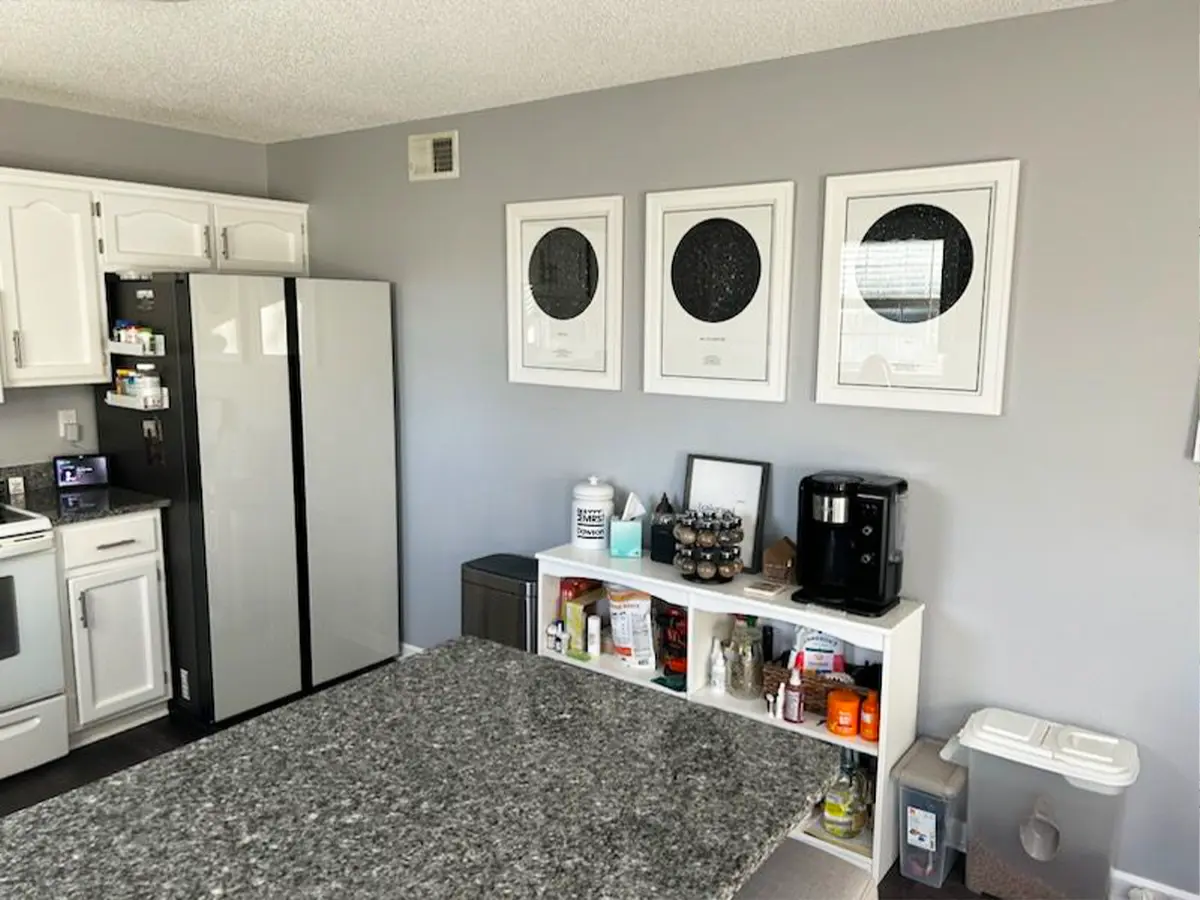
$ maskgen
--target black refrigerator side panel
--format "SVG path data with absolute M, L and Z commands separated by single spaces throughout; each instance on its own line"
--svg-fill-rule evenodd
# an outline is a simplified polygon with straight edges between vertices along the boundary
M 186 275 L 156 274 L 151 281 L 122 281 L 111 275 L 106 280 L 110 327 L 118 318 L 149 327 L 165 336 L 165 356 L 153 360 L 169 393 L 168 409 L 142 412 L 107 406 L 103 401 L 107 386 L 96 390 L 99 449 L 110 457 L 110 477 L 113 484 L 168 498 L 172 503 L 163 511 L 168 621 L 172 657 L 173 709 L 206 724 L 213 719 L 211 653 L 208 614 L 200 460 L 197 440 L 193 342 Z M 113 368 L 136 361 L 113 356 Z

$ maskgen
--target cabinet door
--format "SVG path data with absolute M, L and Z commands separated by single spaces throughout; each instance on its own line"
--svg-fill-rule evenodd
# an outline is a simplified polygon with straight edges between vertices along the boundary
M 305 218 L 303 213 L 253 206 L 231 206 L 218 204 L 215 208 L 215 219 L 219 245 L 218 268 L 224 271 L 247 271 L 271 273 L 303 274 L 306 269 Z
M 0 184 L 0 319 L 3 329 L 2 355 L 5 384 L 9 387 L 97 382 L 109 379 L 98 252 L 90 191 Z
M 167 697 L 167 687 L 163 656 L 163 637 L 160 604 L 159 562 L 155 555 L 93 574 L 67 579 L 68 601 L 71 618 L 79 724 L 85 725 Z
M 172 269 L 203 270 L 212 268 L 211 205 L 202 201 L 131 194 L 105 193 L 99 196 L 104 239 L 104 262 L 106 268 L 117 270 L 168 270 Z

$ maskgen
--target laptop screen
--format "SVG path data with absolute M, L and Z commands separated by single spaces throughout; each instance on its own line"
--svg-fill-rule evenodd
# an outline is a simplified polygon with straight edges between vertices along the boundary
M 54 464 L 56 485 L 60 489 L 65 489 L 100 486 L 106 486 L 108 482 L 107 457 L 103 455 L 80 455 L 74 456 L 55 457 Z

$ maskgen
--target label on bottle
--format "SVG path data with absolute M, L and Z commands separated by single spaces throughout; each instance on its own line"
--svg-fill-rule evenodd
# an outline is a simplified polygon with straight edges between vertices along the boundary
M 783 717 L 786 721 L 793 723 L 801 723 L 803 720 L 803 692 L 799 690 L 794 691 L 790 690 L 785 690 L 784 700 Z
M 935 813 L 908 805 L 907 810 L 907 841 L 909 845 L 931 852 L 936 851 L 936 827 L 937 817 Z

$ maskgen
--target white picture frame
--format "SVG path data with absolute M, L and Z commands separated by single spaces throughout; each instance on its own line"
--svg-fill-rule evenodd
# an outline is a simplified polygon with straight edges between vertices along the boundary
M 648 193 L 646 199 L 646 229 L 643 391 L 650 393 L 775 402 L 785 402 L 787 392 L 795 190 L 792 180 L 723 187 Z
M 1018 194 L 1019 160 L 1001 160 L 972 164 L 830 177 L 826 179 L 816 393 L 816 403 L 992 415 L 1002 413 Z
M 622 387 L 623 235 L 623 198 L 619 196 L 594 197 L 506 204 L 506 276 L 508 356 L 508 381 L 514 383 L 619 391 Z

